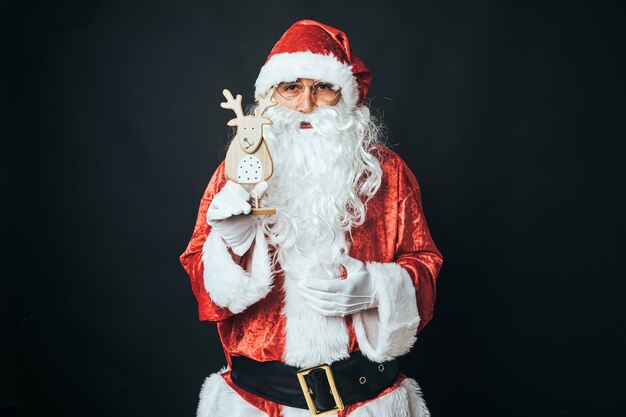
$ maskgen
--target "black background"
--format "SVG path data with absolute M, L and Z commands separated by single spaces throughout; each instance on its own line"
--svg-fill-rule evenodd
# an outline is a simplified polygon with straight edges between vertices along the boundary
M 615 415 L 622 409 L 624 320 L 623 307 L 623 158 L 616 144 L 624 140 L 624 18 L 618 2 L 415 1 L 411 6 L 402 2 L 294 2 L 286 0 L 241 4 L 199 1 L 6 2 L 0 11 L 3 44 L 1 178 L 2 238 L 0 416 L 193 416 L 202 380 L 225 364 L 214 325 L 199 322 L 188 279 L 177 261 L 191 234 L 201 193 L 218 163 L 224 157 L 230 114 L 219 107 L 223 87 L 243 94 L 246 105 L 253 101 L 253 83 L 272 45 L 293 21 L 309 17 L 345 30 L 356 52 L 374 73 L 368 105 L 387 122 L 389 144 L 408 162 L 421 184 L 426 217 L 446 261 L 439 277 L 435 318 L 419 336 L 417 346 L 402 360 L 405 372 L 419 381 L 433 416 L 570 416 Z

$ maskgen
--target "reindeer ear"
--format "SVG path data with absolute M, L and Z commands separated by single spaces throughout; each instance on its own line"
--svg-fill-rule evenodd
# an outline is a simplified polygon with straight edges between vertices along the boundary
M 273 124 L 271 120 L 267 118 L 262 118 L 262 124 L 266 124 L 271 125 Z
M 238 119 L 236 118 L 229 120 L 227 124 L 229 126 L 238 126 Z

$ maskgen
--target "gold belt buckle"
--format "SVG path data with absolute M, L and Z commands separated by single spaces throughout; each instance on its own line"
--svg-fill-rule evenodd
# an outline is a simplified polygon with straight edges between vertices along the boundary
M 297 376 L 309 410 L 313 416 L 323 416 L 343 410 L 345 408 L 341 397 L 338 391 L 330 365 L 326 364 L 320 365 L 298 371 Z M 306 383 L 305 376 L 317 369 L 323 369 L 329 382 L 331 393 L 335 402 L 335 408 L 320 413 L 315 406 L 311 395 L 313 393 Z

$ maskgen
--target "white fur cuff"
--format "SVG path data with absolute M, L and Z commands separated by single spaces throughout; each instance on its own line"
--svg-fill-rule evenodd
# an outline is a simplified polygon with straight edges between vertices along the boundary
M 255 239 L 252 257 L 248 272 L 234 262 L 218 232 L 211 231 L 203 247 L 202 259 L 204 267 L 204 285 L 212 301 L 218 306 L 227 308 L 235 314 L 242 312 L 249 306 L 264 298 L 269 292 L 272 286 L 272 274 L 266 242 L 262 230 L 258 227 Z
M 364 355 L 374 362 L 381 362 L 391 360 L 408 352 L 415 342 L 417 330 L 420 319 L 417 309 L 415 289 L 412 281 L 407 271 L 396 263 L 367 263 L 366 267 L 375 285 L 379 298 L 378 308 L 363 311 L 353 316 L 353 324 L 360 349 Z

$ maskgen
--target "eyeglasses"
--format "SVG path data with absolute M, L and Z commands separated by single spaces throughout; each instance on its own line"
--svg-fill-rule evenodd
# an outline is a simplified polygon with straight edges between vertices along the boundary
M 303 95 L 306 88 L 310 88 L 312 94 L 315 98 L 315 100 L 323 103 L 327 103 L 331 102 L 339 96 L 340 92 L 340 88 L 331 83 L 320 81 L 315 82 L 312 86 L 306 86 L 300 81 L 298 80 L 294 82 L 279 83 L 274 90 L 282 97 L 287 100 L 293 100 L 297 99 L 302 95 Z

